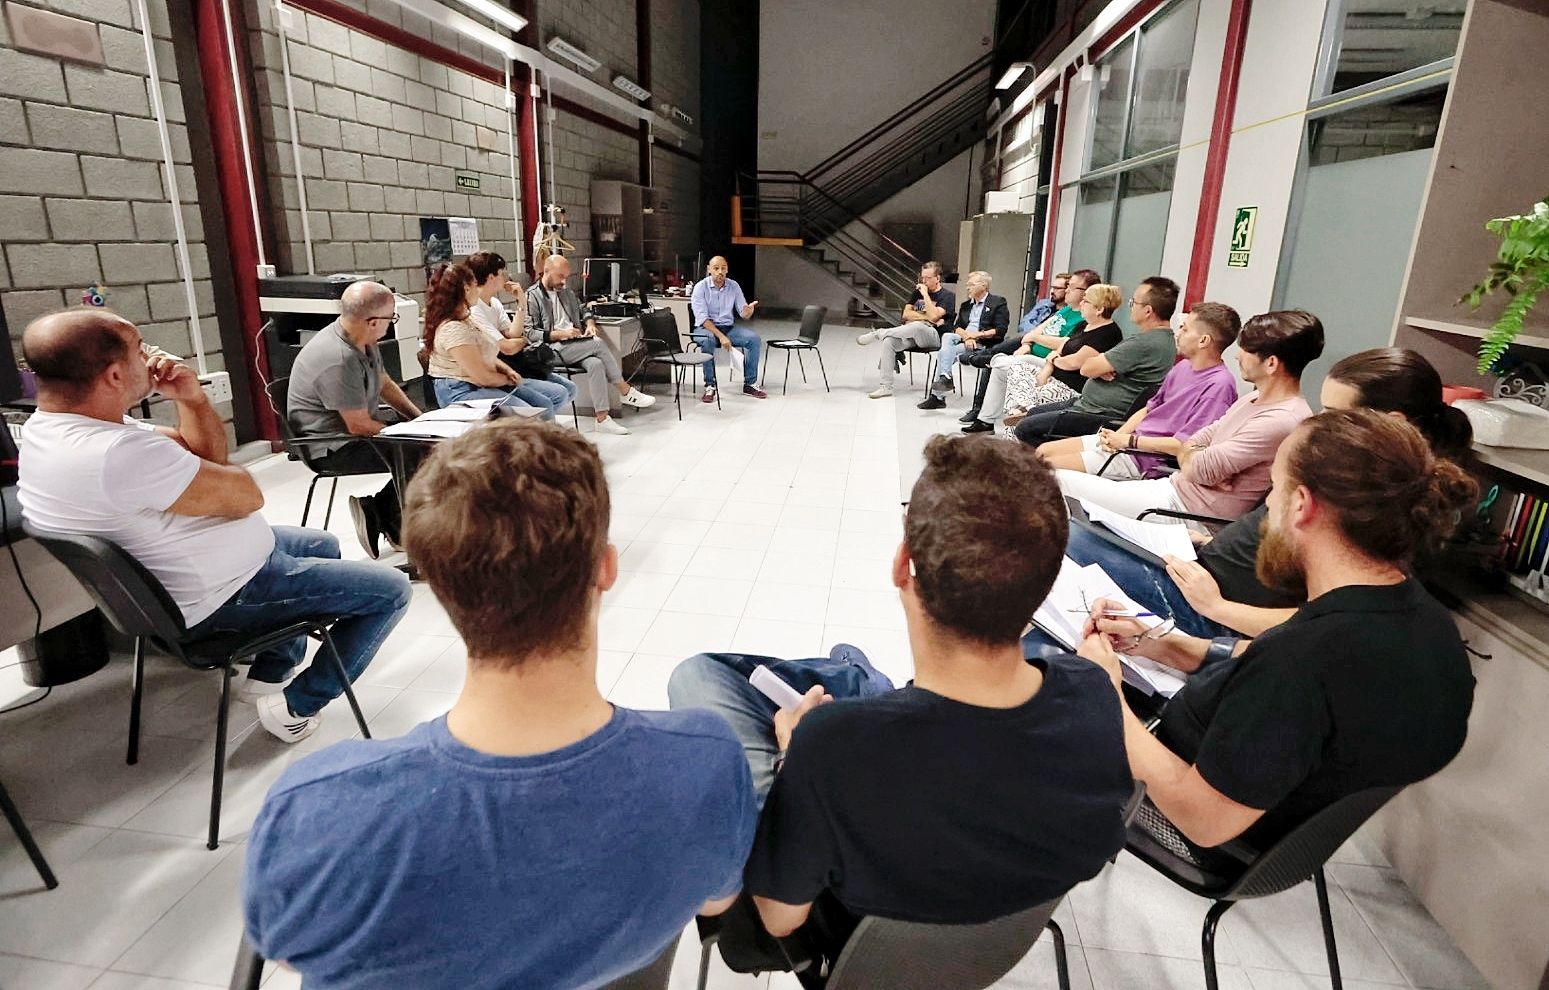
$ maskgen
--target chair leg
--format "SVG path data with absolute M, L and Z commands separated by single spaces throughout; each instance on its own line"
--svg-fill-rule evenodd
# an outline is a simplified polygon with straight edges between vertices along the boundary
M 138 749 L 140 730 L 143 689 L 145 647 L 144 637 L 137 637 L 135 641 L 134 653 L 128 747 L 126 757 L 126 764 L 133 765 L 138 762 Z
M 1 784 L 0 787 L 0 808 L 40 876 L 48 890 L 58 887 L 58 882 L 17 809 Z
M 345 668 L 327 627 L 319 627 L 323 645 L 327 652 L 343 687 L 343 692 L 364 738 L 371 739 L 372 737 L 356 698 Z
M 304 506 L 303 514 L 300 525 L 306 527 L 316 486 L 321 476 L 314 474 L 308 488 L 307 494 Z
M 674 398 L 678 421 L 682 421 L 681 392 L 681 380 L 683 376 L 683 368 L 675 364 L 672 371 L 674 388 Z
M 1202 934 L 1203 963 L 1207 990 L 1218 990 L 1218 978 L 1216 968 L 1214 945 L 1217 925 L 1220 918 L 1236 903 L 1231 901 L 1217 901 L 1212 905 L 1205 919 Z
M 826 377 L 826 368 L 820 351 L 814 348 L 814 353 L 818 360 L 820 365 L 820 369 L 825 387 L 825 392 L 832 392 Z
M 1052 937 L 1053 942 L 1058 983 L 1060 990 L 1070 990 L 1069 969 L 1065 941 L 1062 930 L 1058 924 L 1051 918 L 1047 923 L 1046 927 Z
M 1321 866 L 1313 876 L 1318 897 L 1320 914 L 1329 966 L 1331 986 L 1335 990 L 1342 990 L 1342 980 L 1339 963 L 1337 945 L 1332 920 L 1325 874 Z
M 332 481 L 328 500 L 325 513 L 324 529 L 327 529 L 330 523 L 332 509 L 334 505 L 337 488 L 338 479 L 336 476 Z
M 221 804 L 223 788 L 224 767 L 226 755 L 231 682 L 236 672 L 235 659 L 221 670 L 222 684 L 217 720 L 210 818 L 208 828 L 207 849 L 215 850 L 218 846 Z
M 807 379 L 804 368 L 804 362 L 801 349 L 795 349 L 799 368 L 803 378 L 803 383 L 807 385 Z
M 714 942 L 710 940 L 702 941 L 696 990 L 706 990 L 712 950 Z
M 786 353 L 787 361 L 786 361 L 784 377 L 782 383 L 782 395 L 788 394 L 789 371 L 789 364 L 791 357 L 790 349 L 786 349 Z

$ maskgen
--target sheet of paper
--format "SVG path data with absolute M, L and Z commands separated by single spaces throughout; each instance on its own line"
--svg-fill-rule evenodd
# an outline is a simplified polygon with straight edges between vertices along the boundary
M 442 421 L 461 422 L 474 422 L 488 417 L 488 407 L 480 409 L 460 404 L 455 404 L 451 406 L 425 412 L 413 422 L 422 423 Z
M 1146 610 L 1126 594 L 1098 563 L 1082 567 L 1066 556 L 1049 595 L 1034 613 L 1034 622 L 1056 639 L 1073 650 L 1077 646 L 1090 604 L 1101 598 L 1118 602 L 1124 610 L 1139 614 Z M 1184 683 L 1185 675 L 1142 657 L 1120 655 L 1124 680 L 1147 695 L 1159 694 L 1170 699 Z M 1153 628 L 1166 620 L 1158 616 L 1140 615 L 1138 621 Z
M 1194 545 L 1188 534 L 1188 527 L 1181 523 L 1154 523 L 1128 518 L 1103 507 L 1083 500 L 1082 504 L 1092 522 L 1101 524 L 1128 541 L 1160 557 L 1169 555 L 1186 560 L 1194 560 L 1197 556 Z
M 1067 647 L 1074 649 L 1079 642 L 1081 629 L 1085 619 L 1083 604 L 1081 580 L 1081 567 L 1069 557 L 1064 557 L 1054 584 L 1044 602 L 1039 605 L 1033 616 L 1033 621 L 1046 632 Z
M 1159 694 L 1167 698 L 1173 697 L 1181 688 L 1187 679 L 1182 673 L 1143 657 L 1130 656 L 1120 654 L 1122 667 L 1121 672 L 1124 681 L 1147 695 Z
M 423 417 L 415 420 L 389 425 L 382 430 L 382 435 L 389 437 L 405 437 L 435 439 L 452 439 L 460 436 L 476 424 L 451 420 L 434 420 L 426 421 Z

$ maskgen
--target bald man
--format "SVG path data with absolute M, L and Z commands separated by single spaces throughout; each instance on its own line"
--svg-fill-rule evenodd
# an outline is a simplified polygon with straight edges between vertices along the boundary
M 44 530 L 99 536 L 117 544 L 161 581 L 184 618 L 188 642 L 275 629 L 308 617 L 341 616 L 331 633 L 350 680 L 358 678 L 407 609 L 412 595 L 407 577 L 395 570 L 365 561 L 341 561 L 338 541 L 325 531 L 269 526 L 259 512 L 265 499 L 251 474 L 229 461 L 225 429 L 192 370 L 165 354 L 148 354 L 139 331 L 132 323 L 105 309 L 81 308 L 38 318 L 23 333 L 23 353 L 38 382 L 38 409 L 23 426 L 19 494 L 26 521 Z M 344 691 L 331 663 L 317 661 L 285 683 L 305 655 L 305 636 L 259 654 L 238 696 L 257 705 L 260 724 L 281 741 L 297 743 L 317 730 L 322 708 Z M 162 427 L 124 417 L 124 412 L 155 391 L 175 405 L 177 426 Z
M 623 376 L 619 358 L 599 336 L 599 328 L 590 309 L 582 306 L 574 291 L 566 285 L 572 271 L 568 259 L 560 255 L 551 255 L 544 261 L 542 275 L 529 294 L 526 331 L 530 344 L 545 343 L 553 346 L 565 364 L 582 366 L 587 372 L 587 384 L 599 434 L 628 435 L 630 431 L 611 416 L 610 387 L 616 391 L 622 404 L 642 408 L 654 405 L 655 398 L 634 388 Z
M 400 417 L 413 420 L 421 411 L 386 374 L 378 345 L 397 321 L 395 296 L 384 284 L 372 281 L 358 281 L 347 287 L 341 299 L 341 315 L 304 345 L 291 371 L 286 414 L 297 437 L 350 435 L 367 439 L 378 434 L 393 418 L 381 409 L 383 402 Z M 385 535 L 392 544 L 401 545 L 399 492 L 391 479 L 378 494 L 349 498 L 351 516 L 363 547 L 373 560 L 379 556 L 379 537 Z M 366 439 L 322 442 L 308 445 L 312 468 L 350 474 L 365 474 L 390 470 L 381 453 Z M 423 457 L 421 451 L 405 451 L 411 474 Z
M 701 400 L 706 403 L 716 401 L 717 385 L 714 352 L 717 347 L 738 348 L 743 354 L 743 393 L 762 400 L 768 396 L 757 385 L 761 339 L 754 330 L 736 321 L 751 319 L 759 302 L 747 302 L 739 284 L 728 277 L 729 265 L 724 257 L 714 256 L 707 265 L 707 276 L 693 287 L 690 298 L 693 323 L 692 337 L 701 349 L 712 355 L 712 360 L 704 365 L 706 388 Z

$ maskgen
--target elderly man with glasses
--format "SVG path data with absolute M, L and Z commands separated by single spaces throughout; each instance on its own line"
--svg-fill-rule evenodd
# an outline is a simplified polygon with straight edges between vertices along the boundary
M 395 296 L 386 286 L 374 281 L 359 281 L 348 287 L 341 298 L 341 314 L 302 348 L 291 371 L 286 414 L 297 437 L 349 434 L 363 439 L 377 435 L 391 420 L 381 408 L 383 403 L 406 420 L 419 416 L 421 411 L 385 373 L 378 343 L 397 321 Z M 379 556 L 378 539 L 383 534 L 394 544 L 399 544 L 400 499 L 391 479 L 378 494 L 350 498 L 350 509 L 360 541 L 372 559 Z M 370 440 L 340 440 L 313 445 L 311 467 L 354 474 L 388 470 L 385 462 Z M 409 469 L 417 467 L 418 458 L 414 458 Z

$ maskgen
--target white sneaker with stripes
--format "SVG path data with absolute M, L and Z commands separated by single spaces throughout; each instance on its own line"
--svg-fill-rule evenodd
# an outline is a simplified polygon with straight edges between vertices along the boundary
M 268 732 L 284 742 L 295 743 L 306 738 L 316 731 L 321 721 L 320 716 L 303 717 L 291 713 L 283 693 L 260 696 L 256 705 L 260 724 Z

